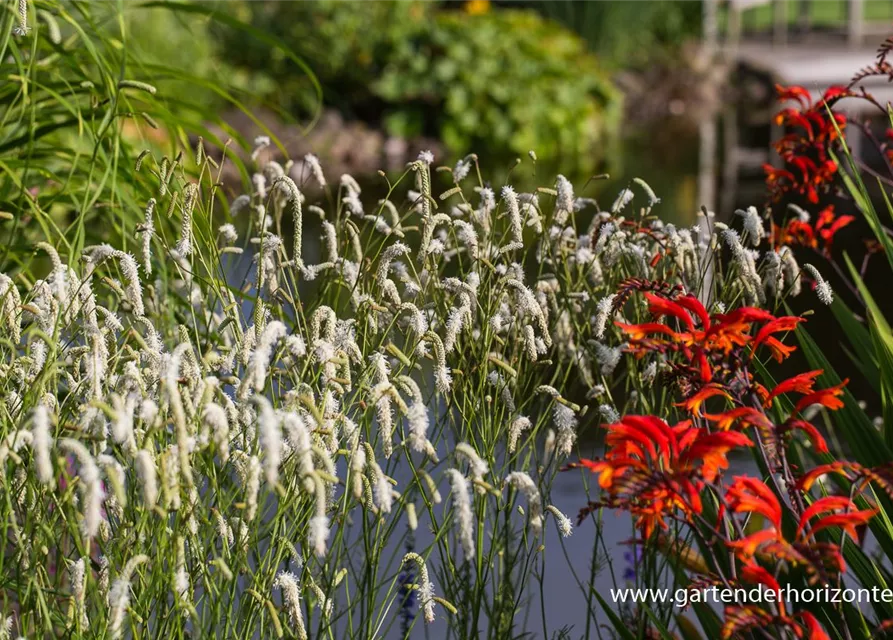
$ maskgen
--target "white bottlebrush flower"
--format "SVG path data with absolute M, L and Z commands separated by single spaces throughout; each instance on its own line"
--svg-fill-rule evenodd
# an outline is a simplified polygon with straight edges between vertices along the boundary
M 594 325 L 594 333 L 597 339 L 603 338 L 608 321 L 613 311 L 613 305 L 616 298 L 616 294 L 610 294 L 598 301 L 596 308 L 596 313 Z
M 471 169 L 474 158 L 467 156 L 464 158 L 459 160 L 456 164 L 453 170 L 453 181 L 457 184 L 465 179 L 468 175 Z
M 554 516 L 560 532 L 563 537 L 570 537 L 573 533 L 573 525 L 569 518 L 561 511 L 553 505 L 547 505 L 546 510 Z
M 158 497 L 157 471 L 154 458 L 151 452 L 141 448 L 134 456 L 134 464 L 141 489 L 143 497 L 143 504 L 148 509 L 152 509 L 156 505 Z
M 414 451 L 426 453 L 436 458 L 433 446 L 429 441 L 427 435 L 430 420 L 429 411 L 417 383 L 408 376 L 402 376 L 397 380 L 401 387 L 410 395 L 411 399 L 406 417 L 409 433 L 406 441 Z
M 283 441 L 282 440 L 282 431 L 279 417 L 273 409 L 271 403 L 264 396 L 254 396 L 259 408 L 257 416 L 260 444 L 264 454 L 263 466 L 267 484 L 274 485 L 278 482 L 279 466 L 281 462 Z
M 756 207 L 751 206 L 744 210 L 736 210 L 735 213 L 743 218 L 743 228 L 748 240 L 752 246 L 757 247 L 765 234 L 763 223 L 757 210 Z
M 435 384 L 438 391 L 445 395 L 450 393 L 452 382 L 452 378 L 450 370 L 447 366 L 446 361 L 446 354 L 443 342 L 438 335 L 429 330 L 425 335 L 425 339 L 431 342 L 433 346 L 436 361 L 434 373 L 435 377 Z
M 384 513 L 390 513 L 392 509 L 394 497 L 391 483 L 381 468 L 374 459 L 372 449 L 367 449 L 366 453 L 367 457 L 367 461 L 372 473 L 372 490 L 376 506 Z
M 504 482 L 522 493 L 523 493 L 528 503 L 528 513 L 529 521 L 533 535 L 537 537 L 541 534 L 543 520 L 542 503 L 540 493 L 533 480 L 527 473 L 518 471 L 508 474 Z
M 20 294 L 11 278 L 0 272 L 0 319 L 2 319 L 2 324 L 7 330 L 15 345 L 21 341 L 21 320 L 20 315 L 21 299 Z
M 620 416 L 617 410 L 611 405 L 607 404 L 603 404 L 598 407 L 598 410 L 603 422 L 607 424 L 613 424 L 620 421 Z
M 277 178 L 273 185 L 273 189 L 280 189 L 285 191 L 288 197 L 289 209 L 293 224 L 293 255 L 292 259 L 295 265 L 299 266 L 303 266 L 302 249 L 303 225 L 303 208 L 304 197 L 293 180 L 287 176 L 282 176 Z
M 641 375 L 643 383 L 649 384 L 653 382 L 657 374 L 657 361 L 651 361 L 643 370 Z
M 218 232 L 226 245 L 233 245 L 238 239 L 238 234 L 234 224 L 227 223 L 222 225 L 218 228 Z
M 262 391 L 266 383 L 267 371 L 277 343 L 287 335 L 287 330 L 284 324 L 278 321 L 271 321 L 264 329 L 261 335 L 256 348 L 250 358 L 249 367 L 251 374 L 251 384 L 257 391 Z
M 558 455 L 567 457 L 572 452 L 576 439 L 577 434 L 576 431 L 578 422 L 576 414 L 571 408 L 559 402 L 555 402 L 553 409 L 553 419 L 557 434 L 556 450 Z
M 625 187 L 618 195 L 611 208 L 611 213 L 616 214 L 623 210 L 632 200 L 634 197 L 634 193 L 629 189 Z
M 18 23 L 12 30 L 13 35 L 17 37 L 25 37 L 31 30 L 28 24 L 28 0 L 18 0 Z M 11 628 L 11 618 L 9 618 L 9 625 Z
M 124 625 L 126 613 L 130 603 L 132 575 L 138 565 L 150 561 L 147 555 L 138 555 L 130 559 L 113 583 L 109 592 L 108 600 L 109 604 L 108 629 L 109 636 L 115 640 L 122 637 L 124 633 Z
M 176 246 L 176 252 L 181 256 L 185 258 L 191 255 L 193 251 L 193 243 L 192 214 L 198 199 L 199 191 L 199 186 L 195 183 L 190 183 L 185 186 L 184 192 L 182 210 L 181 230 L 179 239 Z
M 779 255 L 781 259 L 783 277 L 785 286 L 792 296 L 798 296 L 801 291 L 800 268 L 794 255 L 790 247 L 784 246 L 779 249 Z
M 488 473 L 489 468 L 486 462 L 482 459 L 471 445 L 462 441 L 456 445 L 454 450 L 457 459 L 463 459 L 468 462 L 471 475 L 474 481 L 482 481 L 484 476 Z
M 273 584 L 273 588 L 281 589 L 284 605 L 294 632 L 299 640 L 308 640 L 308 636 L 306 630 L 301 605 L 301 591 L 298 582 L 298 578 L 293 574 L 289 572 L 280 572 L 277 576 Z
M 141 284 L 140 282 L 138 264 L 132 255 L 117 250 L 114 255 L 118 259 L 121 266 L 121 270 L 126 280 L 125 292 L 129 303 L 135 315 L 140 316 L 145 315 L 144 304 Z
M 31 429 L 32 439 L 32 449 L 34 453 L 35 470 L 39 482 L 52 488 L 55 484 L 53 472 L 51 451 L 52 447 L 51 424 L 49 411 L 45 404 L 41 403 L 35 407 L 32 417 L 32 425 Z
M 418 155 L 418 160 L 424 163 L 429 166 L 433 164 L 435 159 L 433 153 L 429 150 L 422 150 Z
M 151 243 L 155 232 L 154 223 L 154 212 L 156 205 L 156 200 L 153 198 L 148 201 L 145 211 L 145 216 L 143 224 L 137 228 L 137 233 L 141 235 L 142 259 L 144 272 L 148 275 L 152 274 L 151 255 Z
M 516 450 L 518 441 L 522 433 L 530 429 L 532 425 L 530 420 L 524 416 L 520 416 L 511 423 L 508 432 L 508 453 L 513 454 Z
M 84 558 L 80 558 L 69 567 L 70 590 L 72 595 L 71 608 L 71 617 L 76 620 L 81 630 L 86 630 L 90 627 L 86 609 L 86 563 Z
M 470 561 L 474 556 L 475 552 L 474 531 L 474 519 L 471 506 L 471 495 L 466 477 L 459 471 L 455 469 L 448 469 L 446 473 L 449 479 L 451 486 L 455 523 L 458 530 L 459 539 L 464 551 L 466 561 Z
M 93 457 L 85 446 L 77 440 L 67 438 L 59 441 L 60 447 L 74 455 L 79 463 L 78 473 L 83 509 L 83 520 L 82 527 L 84 534 L 88 539 L 97 536 L 102 520 L 102 504 L 105 498 L 105 493 L 102 486 L 99 469 Z
M 324 482 L 317 474 L 315 477 L 315 499 L 314 497 L 315 511 L 314 515 L 310 520 L 309 525 L 308 542 L 318 557 L 322 557 L 326 554 L 327 542 L 330 533 L 329 526 L 329 519 L 326 513 L 328 492 Z
M 600 370 L 603 375 L 611 375 L 618 365 L 623 354 L 622 347 L 609 347 L 601 343 L 594 344 L 596 358 L 600 367 Z
M 254 142 L 254 147 L 252 151 L 251 156 L 252 161 L 256 161 L 259 155 L 262 151 L 270 146 L 271 140 L 269 136 L 264 135 L 260 135 L 255 137 Z
M 649 184 L 642 179 L 637 177 L 633 181 L 642 188 L 649 200 L 649 208 L 653 207 L 661 202 L 660 198 L 656 196 L 655 192 L 653 190 Z
M 559 225 L 566 225 L 569 216 L 575 211 L 575 201 L 573 187 L 569 180 L 564 175 L 557 175 L 556 188 L 557 193 L 554 216 L 555 223 Z
M 230 215 L 234 217 L 250 206 L 251 202 L 251 198 L 248 194 L 243 194 L 234 199 L 230 206 Z
M 178 537 L 176 541 L 176 564 L 173 579 L 173 590 L 177 599 L 186 602 L 191 602 L 191 597 L 190 593 L 191 589 L 186 563 L 185 542 L 182 537 Z
M 320 188 L 324 189 L 327 184 L 322 167 L 318 158 L 316 155 L 309 153 L 305 155 L 304 160 L 305 165 L 309 168 L 311 175 L 317 183 Z
M 552 429 L 548 429 L 543 449 L 543 467 L 548 467 L 551 462 L 557 446 L 557 437 L 555 431 Z
M 216 403 L 207 402 L 202 409 L 202 423 L 206 425 L 210 432 L 210 438 L 214 443 L 220 456 L 221 460 L 225 465 L 229 458 L 229 448 L 230 436 L 229 421 L 225 409 Z
M 416 565 L 418 573 L 419 606 L 422 611 L 426 623 L 431 623 L 435 620 L 434 605 L 434 591 L 424 559 L 414 552 L 409 552 L 403 558 L 403 564 L 407 564 L 412 563 Z
M 510 186 L 504 186 L 501 193 L 502 199 L 506 206 L 509 219 L 511 237 L 511 241 L 499 249 L 500 253 L 505 253 L 523 248 L 523 227 L 518 196 L 514 189 Z
M 808 272 L 815 281 L 815 291 L 818 298 L 821 303 L 827 306 L 831 305 L 833 301 L 833 292 L 829 283 L 825 280 L 817 269 L 812 265 L 807 263 L 803 265 L 803 269 Z

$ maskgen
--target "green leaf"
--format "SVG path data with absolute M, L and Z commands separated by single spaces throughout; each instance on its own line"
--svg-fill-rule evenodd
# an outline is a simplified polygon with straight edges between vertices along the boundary
M 620 637 L 626 640 L 636 640 L 636 636 L 630 631 L 628 626 L 607 603 L 598 592 L 593 589 L 593 594 L 608 617 L 613 627 Z
M 867 307 L 871 340 L 874 346 L 875 356 L 880 372 L 880 387 L 885 425 L 884 438 L 888 446 L 893 447 L 893 333 L 882 312 L 871 295 L 848 256 L 843 255 L 851 276 Z

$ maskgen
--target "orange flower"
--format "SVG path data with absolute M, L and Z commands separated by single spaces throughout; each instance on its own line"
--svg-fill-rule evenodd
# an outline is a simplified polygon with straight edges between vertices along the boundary
M 704 416 L 709 420 L 716 423 L 716 428 L 720 430 L 729 430 L 737 420 L 740 428 L 744 428 L 748 426 L 756 426 L 762 429 L 772 429 L 772 424 L 764 413 L 752 407 L 738 407 L 720 414 Z
M 735 513 L 758 513 L 762 515 L 773 525 L 776 530 L 780 529 L 782 513 L 780 504 L 776 496 L 764 482 L 748 476 L 738 476 L 733 479 L 733 483 L 727 491 L 726 498 L 730 508 Z
M 680 462 L 685 466 L 693 466 L 698 459 L 703 463 L 700 471 L 703 478 L 708 483 L 714 481 L 719 471 L 728 467 L 727 454 L 734 448 L 744 446 L 752 446 L 753 442 L 746 435 L 736 432 L 726 432 L 708 433 L 700 429 L 695 429 L 698 435 L 689 448 L 680 455 Z
M 764 406 L 769 407 L 773 399 L 779 395 L 794 392 L 804 394 L 812 393 L 816 378 L 823 373 L 823 370 L 815 370 L 810 372 L 799 374 L 782 382 L 775 386 L 771 393 L 765 398 Z
M 608 450 L 603 460 L 582 460 L 568 467 L 585 467 L 599 475 L 599 484 L 606 494 L 605 504 L 627 510 L 637 518 L 637 525 L 647 539 L 657 527 L 668 528 L 664 518 L 677 510 L 687 516 L 702 511 L 700 494 L 705 482 L 713 482 L 720 469 L 728 467 L 727 454 L 736 447 L 753 445 L 749 438 L 737 432 L 710 433 L 705 430 L 693 427 L 690 421 L 684 421 L 672 427 L 656 416 L 625 416 L 621 421 L 606 426 Z
M 708 384 L 703 387 L 697 392 L 683 402 L 677 403 L 674 405 L 683 407 L 695 416 L 700 416 L 711 419 L 715 416 L 707 415 L 701 416 L 701 405 L 708 399 L 719 395 L 723 396 L 727 399 L 732 400 L 729 394 L 720 384 L 713 384 Z
M 880 511 L 877 509 L 867 509 L 863 510 L 832 515 L 823 517 L 812 526 L 812 533 L 813 535 L 824 529 L 831 527 L 839 527 L 845 531 L 854 541 L 860 542 L 860 537 L 855 527 L 865 525 Z
M 781 431 L 786 432 L 798 429 L 804 432 L 815 447 L 817 452 L 822 453 L 828 453 L 828 447 L 826 441 L 815 426 L 808 421 L 796 419 L 789 419 L 782 427 Z
M 783 316 L 785 317 L 775 318 L 765 324 L 759 331 L 753 341 L 751 352 L 754 353 L 760 345 L 767 341 L 772 334 L 780 332 L 786 332 L 795 329 L 798 324 L 804 320 L 803 318 L 794 316 Z
M 799 400 L 796 404 L 792 415 L 798 414 L 805 408 L 814 404 L 819 404 L 831 410 L 836 410 L 843 407 L 844 403 L 840 398 L 844 392 L 844 387 L 849 383 L 847 378 L 839 384 L 829 388 L 810 393 Z
M 741 571 L 740 575 L 743 580 L 751 583 L 764 585 L 773 591 L 780 594 L 781 590 L 780 584 L 777 581 L 766 569 L 754 563 L 745 563 Z

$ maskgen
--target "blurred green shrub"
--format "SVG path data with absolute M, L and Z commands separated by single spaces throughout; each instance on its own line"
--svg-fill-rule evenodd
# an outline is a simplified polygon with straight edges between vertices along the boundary
M 451 149 L 506 149 L 518 154 L 534 148 L 541 157 L 586 155 L 603 142 L 620 100 L 594 58 L 586 52 L 581 39 L 529 11 L 495 11 L 478 17 L 452 12 L 438 14 L 418 35 L 399 43 L 381 77 L 373 85 L 377 94 L 392 105 L 387 118 L 390 130 L 397 130 L 397 124 L 408 127 L 402 134 L 417 133 L 410 128 L 416 123 L 436 126 L 440 137 Z
M 561 158 L 563 162 L 589 167 L 602 155 L 621 116 L 621 100 L 598 60 L 587 51 L 584 41 L 569 30 L 528 10 L 502 9 L 479 15 L 447 10 L 428 2 L 343 2 L 324 0 L 317 2 L 271 3 L 241 3 L 238 16 L 282 38 L 314 70 L 323 86 L 326 102 L 350 116 L 381 123 L 388 133 L 403 137 L 423 135 L 439 138 L 456 154 L 472 149 L 493 156 L 524 153 L 533 148 L 541 159 Z M 273 79 L 274 97 L 297 115 L 305 109 L 306 88 L 287 59 L 271 59 L 264 51 L 238 41 L 226 44 L 226 56 L 239 66 L 252 68 Z

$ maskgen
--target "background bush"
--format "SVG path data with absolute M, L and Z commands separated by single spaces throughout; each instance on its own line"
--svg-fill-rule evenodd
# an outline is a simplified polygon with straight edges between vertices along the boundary
M 587 167 L 606 154 L 606 146 L 619 123 L 621 101 L 598 59 L 588 53 L 585 42 L 574 33 L 528 10 L 498 10 L 475 16 L 425 3 L 348 3 L 330 1 L 307 3 L 244 3 L 237 8 L 239 17 L 283 39 L 314 70 L 323 86 L 326 102 L 350 116 L 382 124 L 389 134 L 405 137 L 423 135 L 441 139 L 455 154 L 469 148 L 485 148 L 492 153 L 521 154 L 533 148 L 541 159 L 558 158 Z M 265 48 L 231 40 L 224 47 L 235 65 L 262 71 L 273 82 L 257 81 L 260 92 L 269 91 L 284 108 L 297 115 L 306 111 L 306 82 L 287 59 L 268 56 Z

